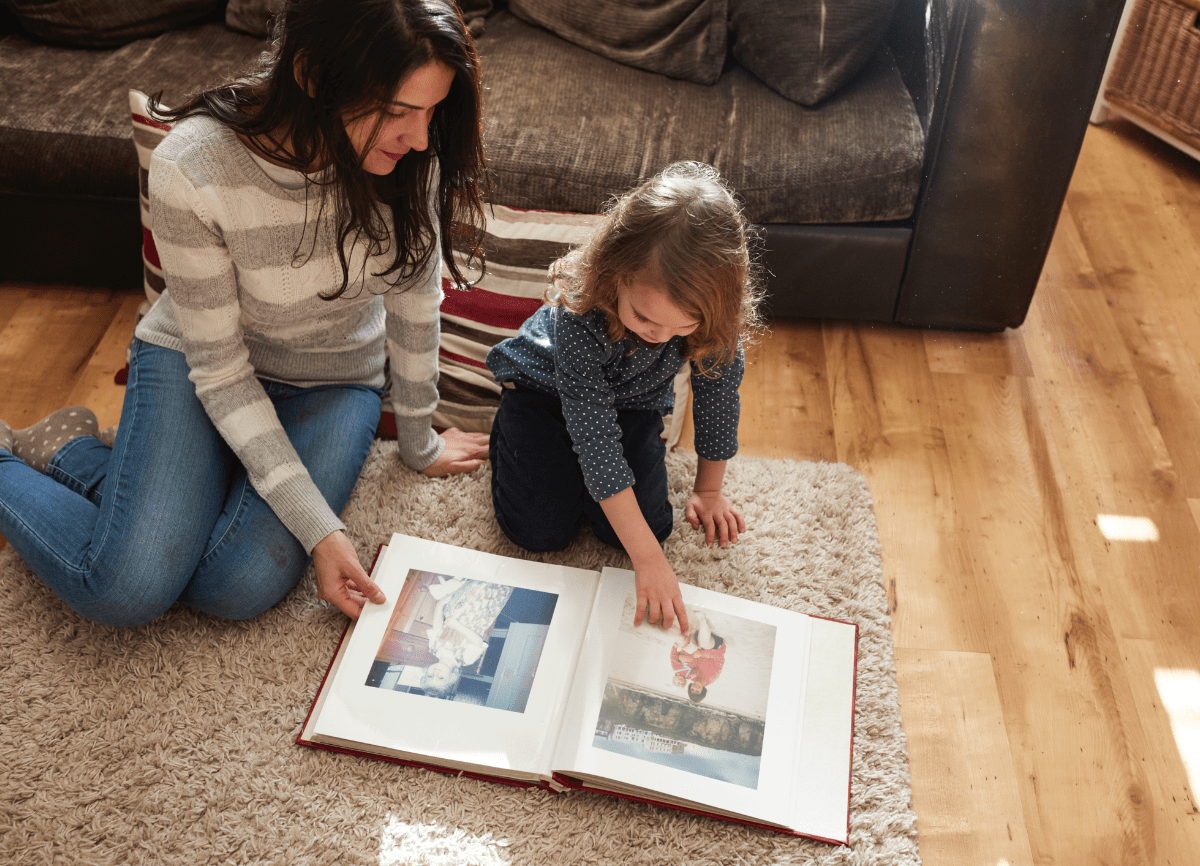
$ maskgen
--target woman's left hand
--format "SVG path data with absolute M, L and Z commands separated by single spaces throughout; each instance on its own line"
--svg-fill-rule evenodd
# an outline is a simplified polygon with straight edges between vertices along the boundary
M 714 492 L 693 492 L 687 504 L 686 513 L 687 520 L 695 528 L 699 528 L 703 525 L 706 537 L 706 544 L 710 545 L 717 539 L 723 549 L 730 543 L 736 543 L 739 533 L 744 533 L 746 529 L 744 517 L 720 491 Z
M 312 556 L 319 597 L 335 606 L 353 620 L 357 620 L 366 601 L 381 604 L 387 600 L 384 593 L 367 575 L 360 562 L 352 543 L 342 531 L 338 530 L 327 536 L 313 547 Z
M 441 435 L 446 444 L 442 454 L 433 464 L 420 471 L 430 477 L 443 477 L 448 475 L 473 472 L 488 458 L 489 435 L 482 433 L 470 433 L 451 427 L 444 431 Z

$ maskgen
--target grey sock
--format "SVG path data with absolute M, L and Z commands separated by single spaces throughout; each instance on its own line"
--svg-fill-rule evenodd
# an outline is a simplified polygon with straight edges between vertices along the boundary
M 44 472 L 49 462 L 61 447 L 71 440 L 84 435 L 96 435 L 99 431 L 96 416 L 84 406 L 71 406 L 58 410 L 30 427 L 12 432 L 13 442 L 12 453 L 40 472 Z
M 13 453 L 13 433 L 11 427 L 5 422 L 0 419 L 0 450 L 8 451 L 9 453 Z

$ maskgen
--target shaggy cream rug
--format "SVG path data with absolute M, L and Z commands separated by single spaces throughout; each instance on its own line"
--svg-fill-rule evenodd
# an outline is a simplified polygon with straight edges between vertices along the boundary
M 553 795 L 301 747 L 293 744 L 346 619 L 317 599 L 309 577 L 278 607 L 250 622 L 225 622 L 178 607 L 147 627 L 118 631 L 81 620 L 43 587 L 8 547 L 0 555 L 0 862 L 7 864 L 383 864 L 826 864 L 908 866 L 919 862 L 876 527 L 866 481 L 847 466 L 738 457 L 728 466 L 727 493 L 745 510 L 750 530 L 733 549 L 708 549 L 679 513 L 690 487 L 694 456 L 675 452 L 668 458 L 678 522 L 667 551 L 683 581 L 756 600 L 859 623 L 860 633 L 850 846 L 838 847 L 592 794 Z M 501 536 L 491 516 L 488 472 L 433 481 L 401 468 L 392 442 L 376 442 L 344 518 L 365 562 L 393 530 L 506 555 L 523 555 Z M 629 562 L 585 533 L 569 550 L 545 558 L 593 569 Z

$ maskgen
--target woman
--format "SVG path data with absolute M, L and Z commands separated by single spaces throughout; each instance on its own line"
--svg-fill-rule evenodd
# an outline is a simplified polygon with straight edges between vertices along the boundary
M 383 594 L 365 573 L 338 517 L 362 468 L 380 413 L 387 347 L 401 459 L 411 468 L 435 476 L 474 470 L 486 456 L 486 435 L 433 431 L 441 260 L 464 283 L 441 226 L 462 226 L 477 256 L 485 167 L 481 141 L 479 60 L 459 13 L 449 0 L 294 0 L 277 22 L 273 49 L 250 76 L 201 94 L 176 110 L 155 109 L 175 127 L 155 151 L 150 172 L 151 215 L 168 288 L 136 330 L 121 421 L 111 450 L 89 434 L 95 421 L 60 426 L 72 407 L 23 432 L 0 425 L 0 531 L 41 579 L 78 613 L 105 624 L 131 626 L 157 618 L 176 601 L 234 620 L 256 616 L 283 598 L 313 561 L 319 595 L 355 619 L 366 601 L 383 602 Z M 71 427 L 56 437 L 41 434 L 45 427 Z

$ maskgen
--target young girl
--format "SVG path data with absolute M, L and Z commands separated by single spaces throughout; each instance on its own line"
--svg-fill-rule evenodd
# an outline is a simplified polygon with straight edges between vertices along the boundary
M 748 249 L 747 225 L 732 195 L 713 168 L 688 161 L 673 165 L 616 201 L 591 239 L 551 266 L 546 302 L 514 336 L 491 349 L 486 363 L 504 388 L 491 434 L 492 492 L 498 525 L 513 542 L 533 551 L 561 550 L 576 536 L 581 517 L 588 519 L 599 538 L 628 552 L 635 568 L 637 589 L 636 626 L 644 616 L 669 628 L 677 617 L 685 634 L 688 624 L 676 577 L 661 548 L 674 523 L 667 487 L 662 415 L 672 402 L 672 382 L 683 361 L 691 361 L 697 473 L 686 511 L 688 521 L 725 547 L 746 530 L 743 515 L 720 493 L 726 461 L 736 453 L 743 339 L 759 327 L 757 286 Z
M 484 437 L 433 431 L 441 258 L 462 281 L 440 227 L 464 224 L 478 237 L 483 176 L 478 56 L 451 0 L 291 0 L 281 14 L 271 52 L 251 74 L 157 115 L 174 121 L 173 130 L 155 151 L 149 177 L 152 219 L 167 289 L 136 331 L 122 416 L 112 449 L 93 437 L 94 418 L 76 406 L 22 432 L 0 423 L 0 531 L 44 582 L 78 613 L 105 624 L 131 626 L 157 618 L 177 600 L 222 618 L 247 619 L 274 605 L 296 584 L 312 557 L 320 596 L 355 619 L 366 600 L 384 600 L 363 570 L 338 518 L 365 460 L 380 414 L 385 355 L 389 356 L 400 454 L 407 466 L 433 476 L 472 470 L 487 456 Z

